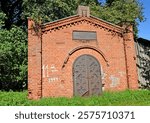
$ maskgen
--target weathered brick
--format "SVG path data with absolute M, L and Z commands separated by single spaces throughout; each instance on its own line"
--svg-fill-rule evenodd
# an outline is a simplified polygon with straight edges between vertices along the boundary
M 29 93 L 28 95 L 29 99 L 38 99 L 42 97 L 64 97 L 62 96 L 71 97 L 74 95 L 73 88 L 74 88 L 73 81 L 73 69 L 72 71 L 74 61 L 80 56 L 84 54 L 88 54 L 94 56 L 99 62 L 101 66 L 102 78 L 102 83 L 104 84 L 103 91 L 119 91 L 127 89 L 137 89 L 138 87 L 137 75 L 135 55 L 134 40 L 133 36 L 132 27 L 126 29 L 123 27 L 116 26 L 99 19 L 95 18 L 92 16 L 83 17 L 77 15 L 72 17 L 41 25 L 41 29 L 37 32 L 35 32 L 33 27 L 34 23 L 32 19 L 28 19 L 28 89 Z M 85 41 L 77 40 L 73 40 L 72 35 L 74 30 L 79 31 L 93 31 L 97 33 L 97 40 Z

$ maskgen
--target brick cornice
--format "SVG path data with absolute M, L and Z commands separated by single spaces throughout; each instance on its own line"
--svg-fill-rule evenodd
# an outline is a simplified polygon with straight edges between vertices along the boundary
M 42 31 L 44 33 L 48 31 L 51 31 L 49 32 L 54 31 L 60 30 L 66 28 L 67 28 L 78 25 L 79 24 L 86 23 L 90 25 L 95 27 L 96 28 L 104 29 L 105 30 L 116 33 L 123 34 L 124 30 L 125 32 L 124 28 L 123 28 L 119 26 L 105 21 L 101 19 L 97 18 L 93 16 L 87 17 L 82 17 L 77 15 L 73 15 L 75 16 L 72 16 L 62 19 L 47 23 L 41 25 Z

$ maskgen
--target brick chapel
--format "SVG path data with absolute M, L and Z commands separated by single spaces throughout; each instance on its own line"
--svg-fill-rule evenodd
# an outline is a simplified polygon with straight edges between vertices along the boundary
M 101 95 L 105 91 L 119 91 L 129 89 L 138 89 L 138 78 L 136 64 L 136 54 L 135 50 L 134 41 L 133 30 L 132 25 L 126 23 L 118 25 L 116 25 L 90 15 L 89 7 L 83 6 L 78 7 L 77 15 L 72 16 L 51 22 L 42 24 L 38 26 L 34 26 L 36 25 L 32 19 L 28 18 L 28 95 L 29 99 L 38 99 L 42 97 L 65 97 L 82 96 Z

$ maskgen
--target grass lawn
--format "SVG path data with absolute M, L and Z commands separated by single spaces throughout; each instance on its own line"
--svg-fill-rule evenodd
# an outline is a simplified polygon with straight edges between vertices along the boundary
M 132 91 L 126 90 L 128 91 L 118 92 L 104 92 L 102 96 L 85 97 L 81 97 L 65 98 L 66 97 L 58 98 L 43 98 L 39 100 L 28 100 L 27 97 L 27 91 L 23 92 L 0 92 L 0 106 L 136 106 L 149 105 L 150 107 L 150 91 L 146 90 L 142 90 Z

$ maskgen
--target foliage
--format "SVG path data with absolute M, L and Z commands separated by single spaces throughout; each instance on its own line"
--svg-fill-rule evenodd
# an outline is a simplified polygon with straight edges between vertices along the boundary
M 47 0 L 43 1 L 37 0 L 24 0 L 23 3 L 23 7 L 24 11 L 23 14 L 25 18 L 28 17 L 29 17 L 33 18 L 36 22 L 41 23 L 41 21 L 43 22 L 47 22 L 59 19 L 70 16 L 70 15 L 74 15 L 76 12 L 78 5 L 90 5 L 94 3 L 95 5 L 99 3 L 97 0 L 66 0 Z
M 115 24 L 118 24 L 124 22 L 129 22 L 133 24 L 134 29 L 134 33 L 137 38 L 137 36 L 138 32 L 137 27 L 139 23 L 140 22 L 144 21 L 143 9 L 144 9 L 142 4 L 137 0 L 106 0 L 106 4 L 103 5 L 105 6 L 100 6 L 94 9 L 98 9 L 96 10 L 99 11 L 99 15 L 98 13 L 94 13 L 94 15 L 105 20 L 109 22 L 111 22 Z
M 0 12 L 0 28 L 1 30 L 4 25 L 5 25 L 4 20 L 6 19 L 6 15 L 2 12 Z
M 5 23 L 4 27 L 7 29 L 11 29 L 12 25 L 20 26 L 24 25 L 24 21 L 21 16 L 22 16 L 22 4 L 23 0 L 1 0 L 0 2 L 0 6 L 1 12 L 2 10 L 5 14 L 7 18 L 6 20 L 5 18 Z
M 9 30 L 3 29 L 0 30 L 0 69 L 1 73 L 0 78 L 0 90 L 8 90 L 6 91 L 13 90 L 19 90 L 23 89 L 24 86 L 26 86 L 27 78 L 27 36 L 26 34 L 21 28 L 17 27 L 13 27 L 13 28 Z
M 139 21 L 143 21 L 144 20 L 143 13 L 143 7 L 141 3 L 140 4 L 138 0 L 107 0 L 105 4 L 101 5 L 98 1 L 99 0 L 69 0 L 71 1 L 65 0 L 57 0 L 53 1 L 49 0 L 41 1 L 43 2 L 36 0 L 24 0 L 23 4 L 24 10 L 24 15 L 26 16 L 30 16 L 35 19 L 39 19 L 38 21 L 42 19 L 43 23 L 44 22 L 55 20 L 75 14 L 75 12 L 77 8 L 78 5 L 87 5 L 91 7 L 92 13 L 93 15 L 101 18 L 107 21 L 114 23 L 127 22 L 125 21 L 133 22 L 137 21 L 137 18 Z
M 117 24 L 123 22 L 129 22 L 133 24 L 134 28 L 134 33 L 137 38 L 138 29 L 137 31 L 137 29 L 138 23 L 144 21 L 143 9 L 143 5 L 137 0 L 106 0 L 106 3 L 100 3 L 99 0 L 55 0 L 47 0 L 43 1 L 33 0 L 23 0 L 23 14 L 24 18 L 29 17 L 33 18 L 37 23 L 42 23 L 51 21 L 63 18 L 72 15 L 76 14 L 76 10 L 78 6 L 79 5 L 83 5 L 90 6 L 91 10 L 91 14 L 95 16 L 105 20 L 112 23 Z
M 0 8 L 0 90 L 6 90 L 4 91 L 15 90 L 13 91 L 24 90 L 22 89 L 26 88 L 27 82 L 27 34 L 19 27 L 11 25 L 11 24 L 15 22 L 10 22 L 10 25 L 7 25 L 6 21 L 12 17 L 8 16 L 9 14 L 3 12 L 2 10 L 4 7 L 4 6 Z M 8 2 L 0 1 L 3 3 L 4 2 L 5 4 Z M 9 26 L 9 30 L 7 30 L 8 28 Z M 15 2 L 14 0 L 13 2 Z M 0 4 L 2 5 L 4 4 Z
M 113 0 L 113 3 L 112 1 L 111 5 L 108 6 L 107 3 L 103 11 L 105 11 L 105 15 L 104 19 L 105 18 L 109 21 L 114 23 L 125 22 L 135 22 L 137 18 L 139 21 L 143 21 L 144 17 L 143 18 L 143 13 L 142 13 L 143 8 L 142 4 L 141 4 L 136 0 Z
M 102 106 L 112 106 L 117 105 L 115 106 L 121 105 L 119 106 L 143 105 L 149 105 L 150 107 L 150 91 L 146 90 L 131 91 L 127 90 L 129 91 L 119 92 L 104 92 L 102 96 L 84 97 L 79 97 L 67 98 L 63 97 L 59 98 L 45 98 L 38 100 L 28 100 L 27 97 L 27 92 L 0 92 L 0 106 L 93 106 L 97 105 Z

